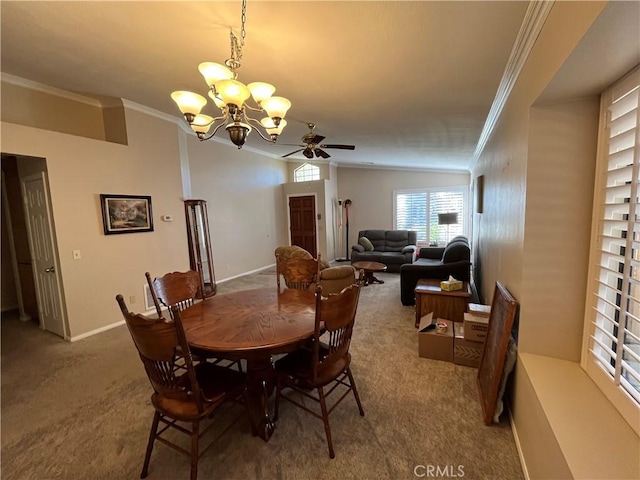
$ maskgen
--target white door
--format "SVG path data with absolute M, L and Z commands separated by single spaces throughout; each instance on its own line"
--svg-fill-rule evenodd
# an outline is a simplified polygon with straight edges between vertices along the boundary
M 27 218 L 27 225 L 38 304 L 40 319 L 40 327 L 55 334 L 66 338 L 65 324 L 63 316 L 59 269 L 55 253 L 51 211 L 49 203 L 48 190 L 45 173 L 41 173 L 26 177 L 22 181 L 22 189 L 25 205 L 25 214 Z

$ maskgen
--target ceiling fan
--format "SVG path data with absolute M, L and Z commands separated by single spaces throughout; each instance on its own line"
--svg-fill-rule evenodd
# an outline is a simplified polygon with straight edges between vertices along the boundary
M 355 150 L 355 145 L 327 144 L 320 144 L 326 138 L 320 135 L 314 134 L 315 124 L 311 123 L 307 123 L 307 127 L 309 128 L 309 132 L 302 137 L 302 142 L 305 143 L 297 146 L 304 147 L 282 156 L 284 158 L 297 153 L 302 152 L 305 157 L 312 160 L 315 152 L 315 157 L 321 157 L 325 159 L 331 156 L 322 149 L 336 149 Z

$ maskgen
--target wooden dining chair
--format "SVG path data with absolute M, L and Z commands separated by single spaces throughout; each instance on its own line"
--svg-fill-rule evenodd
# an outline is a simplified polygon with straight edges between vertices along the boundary
M 175 306 L 180 311 L 193 305 L 200 296 L 204 290 L 204 286 L 200 272 L 192 270 L 184 272 L 176 272 L 168 273 L 161 277 L 152 280 L 151 276 L 149 272 L 144 272 L 146 277 L 158 316 L 162 316 L 162 306 L 167 308 L 171 317 L 173 316 L 171 307 Z M 195 355 L 197 361 L 208 359 L 214 363 L 219 364 L 229 367 L 235 366 L 240 372 L 242 369 L 241 360 L 233 361 L 223 359 L 213 358 L 203 352 L 197 351 Z
M 194 304 L 197 298 L 202 298 L 202 293 L 204 290 L 204 286 L 200 272 L 189 270 L 185 272 L 173 272 L 165 274 L 164 276 L 152 279 L 149 272 L 144 272 L 146 277 L 158 316 L 162 316 L 162 306 L 168 308 L 171 315 L 170 306 L 176 305 L 180 311 Z
M 279 290 L 281 285 L 280 280 L 281 276 L 283 277 L 287 288 L 300 289 L 306 289 L 313 288 L 315 291 L 315 286 L 318 281 L 320 274 L 320 266 L 321 262 L 319 254 L 317 259 L 311 258 L 288 258 L 276 253 L 276 267 L 277 285 Z
M 275 363 L 277 379 L 274 420 L 279 416 L 280 399 L 285 399 L 323 421 L 327 440 L 330 458 L 335 458 L 328 416 L 339 403 L 352 391 L 361 416 L 365 416 L 350 367 L 351 357 L 349 350 L 363 276 L 361 272 L 357 282 L 345 288 L 339 293 L 322 296 L 322 288 L 318 286 L 316 293 L 315 331 L 311 345 L 286 355 Z M 300 395 L 319 404 L 320 413 L 299 401 Z M 327 406 L 327 397 L 336 391 L 343 393 L 329 409 Z M 297 398 L 289 394 L 283 394 L 284 388 L 289 388 L 298 393 Z
M 257 432 L 248 408 L 248 400 L 243 373 L 205 362 L 194 364 L 182 323 L 179 309 L 175 306 L 171 307 L 173 319 L 151 318 L 130 312 L 122 296 L 117 294 L 116 298 L 153 389 L 151 400 L 155 410 L 148 442 L 142 471 L 140 477 L 146 478 L 155 440 L 159 441 L 190 457 L 191 461 L 191 480 L 197 480 L 198 459 L 212 444 L 199 451 L 200 438 L 216 423 L 213 422 L 200 432 L 200 422 L 211 416 L 225 401 L 243 399 L 247 410 L 253 434 Z M 171 441 L 163 433 L 172 428 L 190 436 L 190 451 Z M 176 423 L 183 422 L 190 425 L 190 429 Z

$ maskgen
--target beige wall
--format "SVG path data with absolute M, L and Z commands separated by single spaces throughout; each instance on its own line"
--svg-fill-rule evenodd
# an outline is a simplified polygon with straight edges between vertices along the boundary
M 134 111 L 127 111 L 130 145 L 125 146 L 2 122 L 2 147 L 4 151 L 46 159 L 51 195 L 70 336 L 75 337 L 120 321 L 121 317 L 114 298 L 117 293 L 123 293 L 133 310 L 144 310 L 143 292 L 144 272 L 148 269 L 152 274 L 187 268 L 188 262 L 184 222 L 163 223 L 159 221 L 159 215 L 172 214 L 178 219 L 182 218 L 181 186 L 175 125 Z M 100 193 L 151 195 L 155 222 L 155 232 L 104 236 L 99 199 Z M 72 254 L 73 249 L 81 250 L 82 259 L 73 261 Z M 135 296 L 135 304 L 130 301 L 130 296 Z
M 519 350 L 579 362 L 581 353 L 592 208 L 599 112 L 599 97 L 593 97 L 552 105 L 531 108 L 529 146 L 527 162 L 527 190 L 525 214 L 524 241 Z
M 286 244 L 286 216 L 281 207 L 284 201 L 282 185 L 286 180 L 287 173 L 286 162 L 258 155 L 247 150 L 213 141 L 199 142 L 194 135 L 188 135 L 186 140 L 191 182 L 191 198 L 207 200 L 212 248 L 216 278 L 219 281 L 275 264 L 274 250 L 277 246 Z M 180 219 L 184 215 L 175 215 Z
M 338 172 L 338 195 L 342 200 L 351 199 L 353 203 L 349 208 L 349 236 L 348 249 L 357 242 L 358 231 L 369 229 L 393 229 L 393 190 L 423 188 L 447 186 L 468 186 L 470 182 L 469 172 L 451 173 L 442 173 L 418 171 L 357 168 L 351 168 L 339 167 Z M 343 246 L 339 256 L 342 255 Z
M 101 140 L 105 140 L 105 128 L 100 103 L 96 101 L 81 102 L 35 90 L 3 81 L 1 86 L 2 90 L 1 104 L 2 114 L 2 121 L 29 126 Z
M 282 185 L 287 177 L 287 163 L 214 141 L 201 142 L 171 121 L 163 120 L 131 108 L 109 108 L 106 117 L 114 117 L 118 139 L 126 138 L 127 146 L 83 137 L 85 132 L 74 130 L 74 136 L 58 132 L 2 121 L 2 151 L 37 158 L 22 159 L 21 173 L 45 166 L 48 173 L 70 336 L 74 338 L 105 328 L 122 320 L 114 298 L 117 293 L 122 293 L 133 311 L 144 310 L 143 286 L 145 270 L 155 276 L 189 267 L 183 202 L 184 196 L 208 200 L 215 273 L 218 281 L 272 265 L 274 249 L 286 241 L 286 217 L 281 207 L 283 203 Z M 152 195 L 155 232 L 104 236 L 99 199 L 99 193 Z M 45 111 L 57 102 L 48 99 L 35 110 Z M 72 250 L 81 250 L 82 260 L 72 260 Z M 172 215 L 174 222 L 163 222 L 161 216 Z M 124 112 L 126 129 L 122 132 L 120 119 Z M 3 111 L 3 118 L 13 118 L 10 111 Z M 14 109 L 20 104 L 2 103 Z

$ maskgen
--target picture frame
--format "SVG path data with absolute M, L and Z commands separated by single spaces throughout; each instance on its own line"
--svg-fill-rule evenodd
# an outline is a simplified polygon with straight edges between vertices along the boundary
M 151 197 L 142 195 L 100 194 L 100 199 L 103 221 L 104 234 L 108 235 L 128 233 L 150 232 L 154 230 L 153 221 Z
M 476 213 L 483 213 L 484 189 L 484 175 L 480 175 L 476 178 L 475 195 L 475 199 Z

